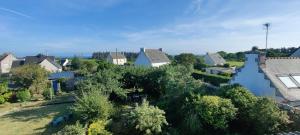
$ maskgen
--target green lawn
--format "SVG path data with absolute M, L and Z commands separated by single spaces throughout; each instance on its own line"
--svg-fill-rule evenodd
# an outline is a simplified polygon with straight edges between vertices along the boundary
M 236 66 L 238 68 L 243 66 L 244 64 L 244 62 L 238 61 L 227 61 L 228 64 L 230 64 L 230 66 Z
M 62 127 L 63 126 L 57 127 L 53 127 L 49 125 L 48 125 L 53 119 L 54 118 L 68 113 L 68 109 L 67 108 L 73 104 L 68 103 L 70 104 L 61 104 L 44 106 L 40 106 L 28 108 L 25 108 L 19 111 L 14 112 L 1 116 L 0 117 L 0 128 L 1 134 L 6 135 L 17 135 L 46 134 L 50 134 L 55 133 L 58 129 Z

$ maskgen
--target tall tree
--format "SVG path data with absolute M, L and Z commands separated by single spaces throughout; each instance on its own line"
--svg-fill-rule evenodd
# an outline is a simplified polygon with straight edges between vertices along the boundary
M 176 62 L 176 63 L 184 65 L 194 65 L 196 61 L 196 56 L 194 54 L 190 53 L 183 53 L 174 57 Z

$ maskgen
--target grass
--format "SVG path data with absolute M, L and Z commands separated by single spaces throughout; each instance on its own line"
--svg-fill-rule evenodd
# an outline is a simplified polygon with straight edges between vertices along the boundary
M 230 64 L 230 66 L 236 66 L 238 68 L 243 66 L 244 64 L 244 62 L 238 61 L 227 61 L 228 64 Z
M 58 104 L 60 105 L 56 105 L 42 106 L 26 109 L 8 114 L 5 115 L 0 117 L 0 131 L 4 134 L 13 135 L 42 134 L 51 134 L 56 132 L 60 127 L 53 127 L 48 124 L 56 117 L 66 114 L 68 112 L 67 108 L 72 104 Z
M 58 97 L 51 101 L 43 101 L 33 102 L 21 103 L 5 104 L 0 106 L 0 130 L 1 134 L 8 135 L 21 135 L 44 134 L 48 135 L 56 132 L 64 126 L 62 125 L 57 127 L 53 127 L 48 124 L 53 120 L 53 119 L 68 113 L 69 112 L 68 108 L 73 104 L 71 103 L 48 105 L 49 104 L 67 101 L 71 100 L 72 96 L 67 94 Z

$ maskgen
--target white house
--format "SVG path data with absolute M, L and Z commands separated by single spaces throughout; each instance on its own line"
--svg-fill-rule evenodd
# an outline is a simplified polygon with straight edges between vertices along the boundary
M 221 66 L 225 64 L 227 62 L 222 58 L 224 57 L 222 57 L 217 53 L 208 53 L 204 56 L 205 64 L 212 66 L 214 66 L 221 65 Z
M 16 60 L 16 57 L 10 53 L 6 53 L 2 55 L 0 55 L 0 74 L 7 73 L 9 73 L 11 69 L 13 61 Z
M 149 49 L 141 48 L 137 58 L 135 62 L 135 65 L 139 66 L 152 67 L 159 67 L 163 65 L 169 64 L 170 62 L 169 58 L 166 55 L 162 50 L 162 48 L 158 49 Z
M 107 61 L 116 65 L 125 65 L 123 64 L 127 63 L 127 61 L 126 57 L 122 54 L 118 52 L 110 52 L 108 56 L 107 57 Z
M 42 67 L 46 69 L 47 71 L 52 72 L 60 72 L 62 71 L 62 67 L 58 64 L 55 61 L 55 60 L 54 56 L 47 56 L 40 54 L 36 56 L 27 56 L 25 57 L 25 61 L 22 63 L 27 64 L 38 64 Z
M 245 64 L 236 74 L 231 81 L 231 85 L 237 83 L 243 86 L 248 89 L 253 93 L 258 96 L 264 96 L 273 98 L 277 100 L 278 102 L 287 103 L 291 105 L 300 105 L 300 58 L 292 57 L 267 58 L 266 58 L 264 54 L 257 52 L 252 51 L 246 54 L 246 60 Z

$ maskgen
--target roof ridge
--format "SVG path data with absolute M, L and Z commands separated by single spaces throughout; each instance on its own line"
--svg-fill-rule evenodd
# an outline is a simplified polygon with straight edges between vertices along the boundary
M 300 59 L 300 57 L 267 57 L 267 59 Z

